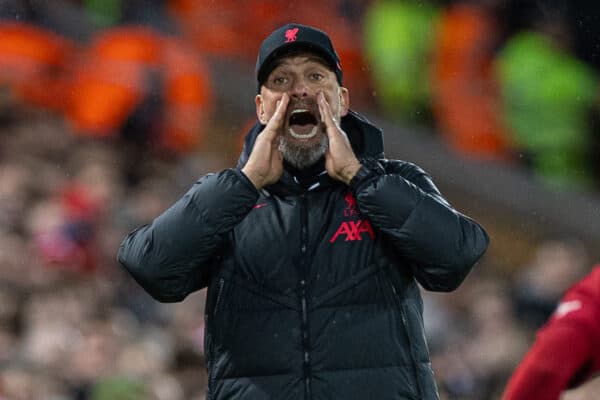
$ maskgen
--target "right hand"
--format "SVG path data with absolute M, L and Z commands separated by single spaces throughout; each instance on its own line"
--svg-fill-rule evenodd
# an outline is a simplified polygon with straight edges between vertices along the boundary
M 275 112 L 263 130 L 257 137 L 251 153 L 242 171 L 250 180 L 258 190 L 265 186 L 274 183 L 279 180 L 283 172 L 283 158 L 279 148 L 279 142 L 282 128 L 289 100 L 289 97 L 285 92 L 278 102 Z
M 326 155 L 326 168 L 328 175 L 335 179 L 343 182 L 348 185 L 357 172 L 362 167 L 353 150 L 346 134 L 341 128 L 333 115 L 330 106 L 322 92 L 317 95 L 320 114 L 325 125 L 329 143 Z

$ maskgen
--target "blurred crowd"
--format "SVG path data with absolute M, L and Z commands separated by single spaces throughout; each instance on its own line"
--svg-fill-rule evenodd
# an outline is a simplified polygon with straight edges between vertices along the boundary
M 350 0 L 289 2 L 281 0 L 0 0 L 0 400 L 179 400 L 204 398 L 203 319 L 204 292 L 197 293 L 177 305 L 159 304 L 142 292 L 116 264 L 116 249 L 126 232 L 158 215 L 204 173 L 230 166 L 239 149 L 239 138 L 253 113 L 232 112 L 252 103 L 253 65 L 261 38 L 283 22 L 294 21 L 321 27 L 331 35 L 339 52 L 354 108 L 403 124 L 428 126 L 462 156 L 520 165 L 545 182 L 561 190 L 597 190 L 600 186 L 597 122 L 600 60 L 594 33 L 600 28 L 592 2 L 486 0 L 482 1 Z M 520 265 L 502 265 L 506 260 L 486 257 L 458 291 L 448 294 L 425 293 L 426 325 L 442 399 L 497 399 L 509 376 L 531 342 L 535 330 L 548 318 L 565 289 L 591 269 L 592 261 L 581 244 L 565 237 L 541 242 Z M 238 79 L 250 86 L 250 97 L 235 96 Z M 232 86 L 224 99 L 222 79 Z
M 600 188 L 600 141 L 596 132 L 598 126 L 600 62 L 598 47 L 600 6 L 588 0 L 561 1 L 511 0 L 348 0 L 291 2 L 282 0 L 259 1 L 161 0 L 57 0 L 3 0 L 0 4 L 0 83 L 20 100 L 61 114 L 76 134 L 98 137 L 126 136 L 179 154 L 200 148 L 220 95 L 214 88 L 220 72 L 213 67 L 217 61 L 242 65 L 250 72 L 263 35 L 291 19 L 323 28 L 333 38 L 343 65 L 345 80 L 356 108 L 367 108 L 397 122 L 429 126 L 452 148 L 464 156 L 505 162 L 523 167 L 545 183 L 562 190 L 596 190 Z

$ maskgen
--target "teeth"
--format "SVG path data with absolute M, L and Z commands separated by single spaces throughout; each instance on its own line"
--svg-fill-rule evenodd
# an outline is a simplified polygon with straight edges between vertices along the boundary
M 309 112 L 309 110 L 305 109 L 298 109 L 294 110 L 290 113 L 293 114 L 303 112 Z
M 289 129 L 291 136 L 297 139 L 308 139 L 314 137 L 317 133 L 317 126 L 314 126 L 312 130 L 308 134 L 304 134 L 304 135 L 296 133 L 292 128 Z

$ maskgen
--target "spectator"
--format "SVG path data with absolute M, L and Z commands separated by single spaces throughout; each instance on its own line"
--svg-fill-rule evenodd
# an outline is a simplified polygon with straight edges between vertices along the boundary
M 486 264 L 485 268 L 479 268 L 472 273 L 460 289 L 448 295 L 428 294 L 425 298 L 426 305 L 425 322 L 428 334 L 434 336 L 430 337 L 432 361 L 440 386 L 441 398 L 471 400 L 496 399 L 503 389 L 507 379 L 515 365 L 525 352 L 527 345 L 527 331 L 520 324 L 514 313 L 510 296 L 510 281 Z
M 592 68 L 575 58 L 570 51 L 568 32 L 560 16 L 550 14 L 538 22 L 536 31 L 523 31 L 509 39 L 496 60 L 503 101 L 503 111 L 512 143 L 516 146 L 514 151 L 519 153 L 542 181 L 556 188 L 570 188 L 589 189 L 595 186 L 591 161 L 592 135 L 591 129 L 592 116 L 597 107 L 598 87 L 598 75 Z
M 560 298 L 570 286 L 585 275 L 589 261 L 587 253 L 582 244 L 575 240 L 557 239 L 548 239 L 540 244 L 535 250 L 531 262 L 523 267 L 515 274 L 512 295 L 517 312 L 517 316 L 524 325 L 532 329 L 538 329 L 550 316 L 554 310 Z
M 168 0 L 84 0 L 84 6 L 86 13 L 96 24 L 101 29 L 105 29 L 121 25 L 131 25 L 147 27 L 158 31 L 164 34 L 178 34 L 180 30 L 167 12 L 166 4 Z
M 416 123 L 431 123 L 431 89 L 430 72 L 435 29 L 440 9 L 432 3 L 413 0 L 404 1 L 386 0 L 377 0 L 372 2 L 364 19 L 364 36 L 365 50 L 370 67 L 378 105 L 386 117 L 396 121 Z
M 3 299 L 0 314 L 0 398 L 32 400 L 52 397 L 89 400 L 96 381 L 106 378 L 123 376 L 125 372 L 140 374 L 151 373 L 138 365 L 145 360 L 134 356 L 126 363 L 119 357 L 159 347 L 162 352 L 169 348 L 163 340 L 158 347 L 152 342 L 166 337 L 178 343 L 195 328 L 189 311 L 178 311 L 178 319 L 187 323 L 185 334 L 179 332 L 164 313 L 131 287 L 124 291 L 124 276 L 112 267 L 116 242 L 130 223 L 120 220 L 116 205 L 130 189 L 119 176 L 123 169 L 120 161 L 126 150 L 115 142 L 99 142 L 72 135 L 57 115 L 46 113 L 38 109 L 25 112 L 19 108 L 11 123 L 3 127 L 0 163 L 0 218 L 0 295 Z M 93 222 L 95 247 L 93 260 L 97 267 L 94 274 L 83 274 L 75 268 L 69 268 L 69 261 L 55 258 L 53 264 L 61 268 L 48 268 L 35 245 L 37 228 L 59 226 L 68 221 Z M 150 381 L 162 384 L 158 387 L 149 387 L 148 399 L 156 395 L 158 400 L 182 400 L 190 396 L 166 397 L 183 391 L 178 382 L 181 371 L 195 371 L 196 381 L 202 374 L 202 368 L 192 363 L 180 367 L 175 359 L 160 353 L 157 358 L 148 358 L 147 366 L 154 365 Z M 149 158 L 139 166 L 145 179 L 158 182 L 165 198 L 178 192 L 176 173 L 188 176 L 186 164 Z M 129 199 L 132 208 L 138 209 L 148 205 L 142 196 Z M 203 358 L 202 348 L 194 341 L 196 358 Z M 138 338 L 145 348 L 130 353 Z M 62 246 L 61 251 L 67 251 L 72 246 Z M 151 350 L 144 355 L 154 357 Z

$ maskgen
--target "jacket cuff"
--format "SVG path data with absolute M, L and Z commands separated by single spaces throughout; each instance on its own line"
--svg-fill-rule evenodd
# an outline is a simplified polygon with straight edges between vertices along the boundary
M 349 185 L 353 192 L 355 193 L 359 191 L 361 187 L 373 180 L 385 174 L 385 170 L 378 161 L 374 158 L 366 157 L 359 160 L 362 163 L 360 168 L 350 182 Z
M 242 172 L 240 168 L 231 168 L 231 171 L 240 178 L 241 181 L 254 192 L 258 195 L 260 195 L 259 191 L 258 190 L 246 175 Z

